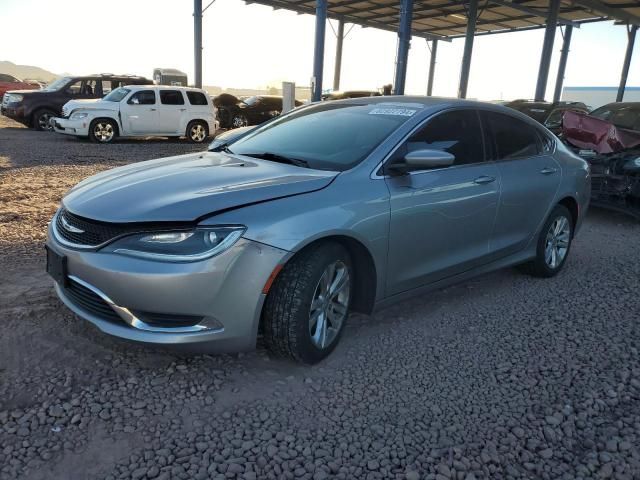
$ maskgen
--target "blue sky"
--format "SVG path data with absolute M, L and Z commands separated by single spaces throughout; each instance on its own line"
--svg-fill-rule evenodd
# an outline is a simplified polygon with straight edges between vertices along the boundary
M 84 0 L 0 0 L 0 18 L 4 19 L 0 33 L 0 60 L 39 66 L 55 72 L 88 73 L 100 72 L 131 73 L 151 76 L 154 66 L 181 68 L 193 78 L 193 31 L 192 2 L 188 0 L 111 0 L 107 2 L 91 2 Z M 226 87 L 258 88 L 288 80 L 308 86 L 312 70 L 314 17 L 257 5 L 245 5 L 241 0 L 217 0 L 206 12 L 204 18 L 204 84 Z M 488 99 L 533 97 L 543 37 L 543 30 L 478 37 L 475 43 L 468 97 Z M 613 86 L 618 84 L 626 43 L 626 28 L 607 22 L 585 25 L 574 31 L 565 85 Z M 346 88 L 377 88 L 392 81 L 397 37 L 394 33 L 355 26 L 345 41 L 341 87 Z M 451 96 L 456 95 L 463 44 L 463 39 L 448 43 L 440 42 L 434 90 L 434 95 Z M 426 41 L 414 37 L 410 53 L 406 93 L 425 94 L 429 54 Z M 332 82 L 335 40 L 331 27 L 327 27 L 324 86 L 329 88 Z M 547 93 L 552 95 L 562 37 L 558 29 Z M 627 85 L 640 85 L 640 47 L 636 48 Z

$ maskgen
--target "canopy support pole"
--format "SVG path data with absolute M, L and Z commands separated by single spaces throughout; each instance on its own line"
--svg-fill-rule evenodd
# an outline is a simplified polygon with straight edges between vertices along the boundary
M 410 48 L 411 36 L 411 30 L 413 7 L 413 0 L 401 0 L 400 18 L 398 32 L 398 40 L 394 87 L 394 95 L 404 95 L 407 68 L 408 54 Z
M 616 98 L 616 102 L 622 102 L 624 95 L 633 51 L 635 42 L 636 34 L 639 26 L 633 25 L 630 29 L 628 33 L 628 42 L 622 70 L 621 75 L 620 82 Z
M 323 66 L 324 58 L 325 31 L 327 18 L 327 0 L 316 0 L 316 16 L 315 35 L 314 54 L 313 75 L 311 84 L 312 90 L 312 101 L 320 101 L 322 93 Z
M 194 14 L 193 12 L 194 20 L 194 77 L 195 75 L 194 83 L 197 88 L 202 88 L 202 11 L 202 0 L 194 0 Z
M 462 60 L 460 77 L 458 95 L 459 98 L 466 98 L 472 57 L 473 46 L 475 34 L 478 8 L 478 0 L 470 0 L 468 5 L 467 18 L 467 25 L 464 48 Z
M 435 70 L 438 42 L 437 38 L 431 41 L 431 52 L 429 68 L 428 79 L 427 92 L 427 96 L 432 96 L 434 78 Z
M 565 75 L 566 67 L 570 46 L 573 27 L 570 25 L 566 25 L 564 32 L 564 36 L 563 45 L 560 58 L 554 93 L 553 102 L 560 102 Z
M 550 0 L 549 10 L 547 17 L 545 33 L 539 68 L 535 96 L 535 101 L 544 101 L 546 90 L 553 47 L 557 25 L 558 13 L 559 12 L 560 0 Z
M 344 19 L 340 18 L 338 23 L 336 51 L 335 58 L 334 76 L 333 85 L 333 90 L 338 91 L 340 87 L 341 68 L 344 34 Z

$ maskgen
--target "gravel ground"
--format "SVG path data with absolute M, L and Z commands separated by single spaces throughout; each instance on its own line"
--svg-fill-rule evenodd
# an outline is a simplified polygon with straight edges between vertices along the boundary
M 0 119 L 0 311 L 4 327 L 0 339 L 0 479 L 146 479 L 376 478 L 459 480 L 506 478 L 557 479 L 595 478 L 640 479 L 640 362 L 639 349 L 640 276 L 639 223 L 605 211 L 592 211 L 574 245 L 565 270 L 553 280 L 537 280 L 507 269 L 384 310 L 372 317 L 353 316 L 337 350 L 322 364 L 307 368 L 269 357 L 263 348 L 247 355 L 183 357 L 110 339 L 60 306 L 42 266 L 43 229 L 62 193 L 83 176 L 122 163 L 195 150 L 187 142 L 135 141 L 99 147 L 49 134 L 32 132 Z

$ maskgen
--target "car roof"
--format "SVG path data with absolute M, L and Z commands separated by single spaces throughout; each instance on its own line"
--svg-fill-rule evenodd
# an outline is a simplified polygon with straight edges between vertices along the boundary
M 390 107 L 411 108 L 422 107 L 422 115 L 428 116 L 440 110 L 451 108 L 461 107 L 491 111 L 515 117 L 520 119 L 536 128 L 541 128 L 540 124 L 527 115 L 515 109 L 494 103 L 472 100 L 445 97 L 411 96 L 376 96 L 372 97 L 364 97 L 343 99 L 332 101 L 331 105 L 342 104 L 367 105 L 389 105 Z M 320 105 L 325 102 L 315 102 L 309 105 Z
M 364 103 L 372 105 L 383 104 L 391 104 L 403 106 L 408 106 L 408 104 L 419 104 L 425 107 L 452 106 L 481 107 L 491 107 L 496 106 L 487 102 L 445 97 L 421 96 L 399 95 L 393 95 L 389 96 L 371 96 L 338 100 L 336 102 L 348 104 L 350 103 L 362 105 Z M 504 111 L 502 107 L 500 110 Z
M 599 109 L 605 107 L 610 108 L 608 109 L 615 108 L 622 108 L 629 107 L 640 108 L 640 102 L 611 102 L 613 103 L 606 104 L 600 107 L 597 108 Z
M 207 93 L 205 90 L 193 87 L 178 86 L 160 85 L 150 84 L 152 85 L 127 85 L 123 87 L 132 90 L 139 90 L 152 88 L 156 88 L 160 90 L 175 90 L 194 91 L 203 93 Z

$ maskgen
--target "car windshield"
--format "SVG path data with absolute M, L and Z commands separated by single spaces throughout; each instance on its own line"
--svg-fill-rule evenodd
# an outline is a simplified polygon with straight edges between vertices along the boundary
M 128 89 L 120 87 L 112 91 L 102 99 L 105 101 L 114 102 L 119 102 L 131 91 Z
M 298 164 L 305 163 L 310 168 L 334 171 L 345 171 L 357 165 L 394 131 L 417 112 L 416 104 L 405 105 L 401 104 L 345 104 L 323 103 L 296 110 L 260 128 L 235 142 L 231 146 L 232 153 L 250 155 L 275 161 L 285 158 L 292 159 Z
M 70 77 L 61 77 L 56 80 L 50 84 L 45 88 L 42 90 L 49 91 L 56 91 L 61 89 L 68 84 L 69 81 L 71 80 Z
M 255 96 L 253 96 L 246 99 L 242 100 L 242 102 L 250 106 L 252 106 L 258 103 L 259 101 L 259 97 Z

